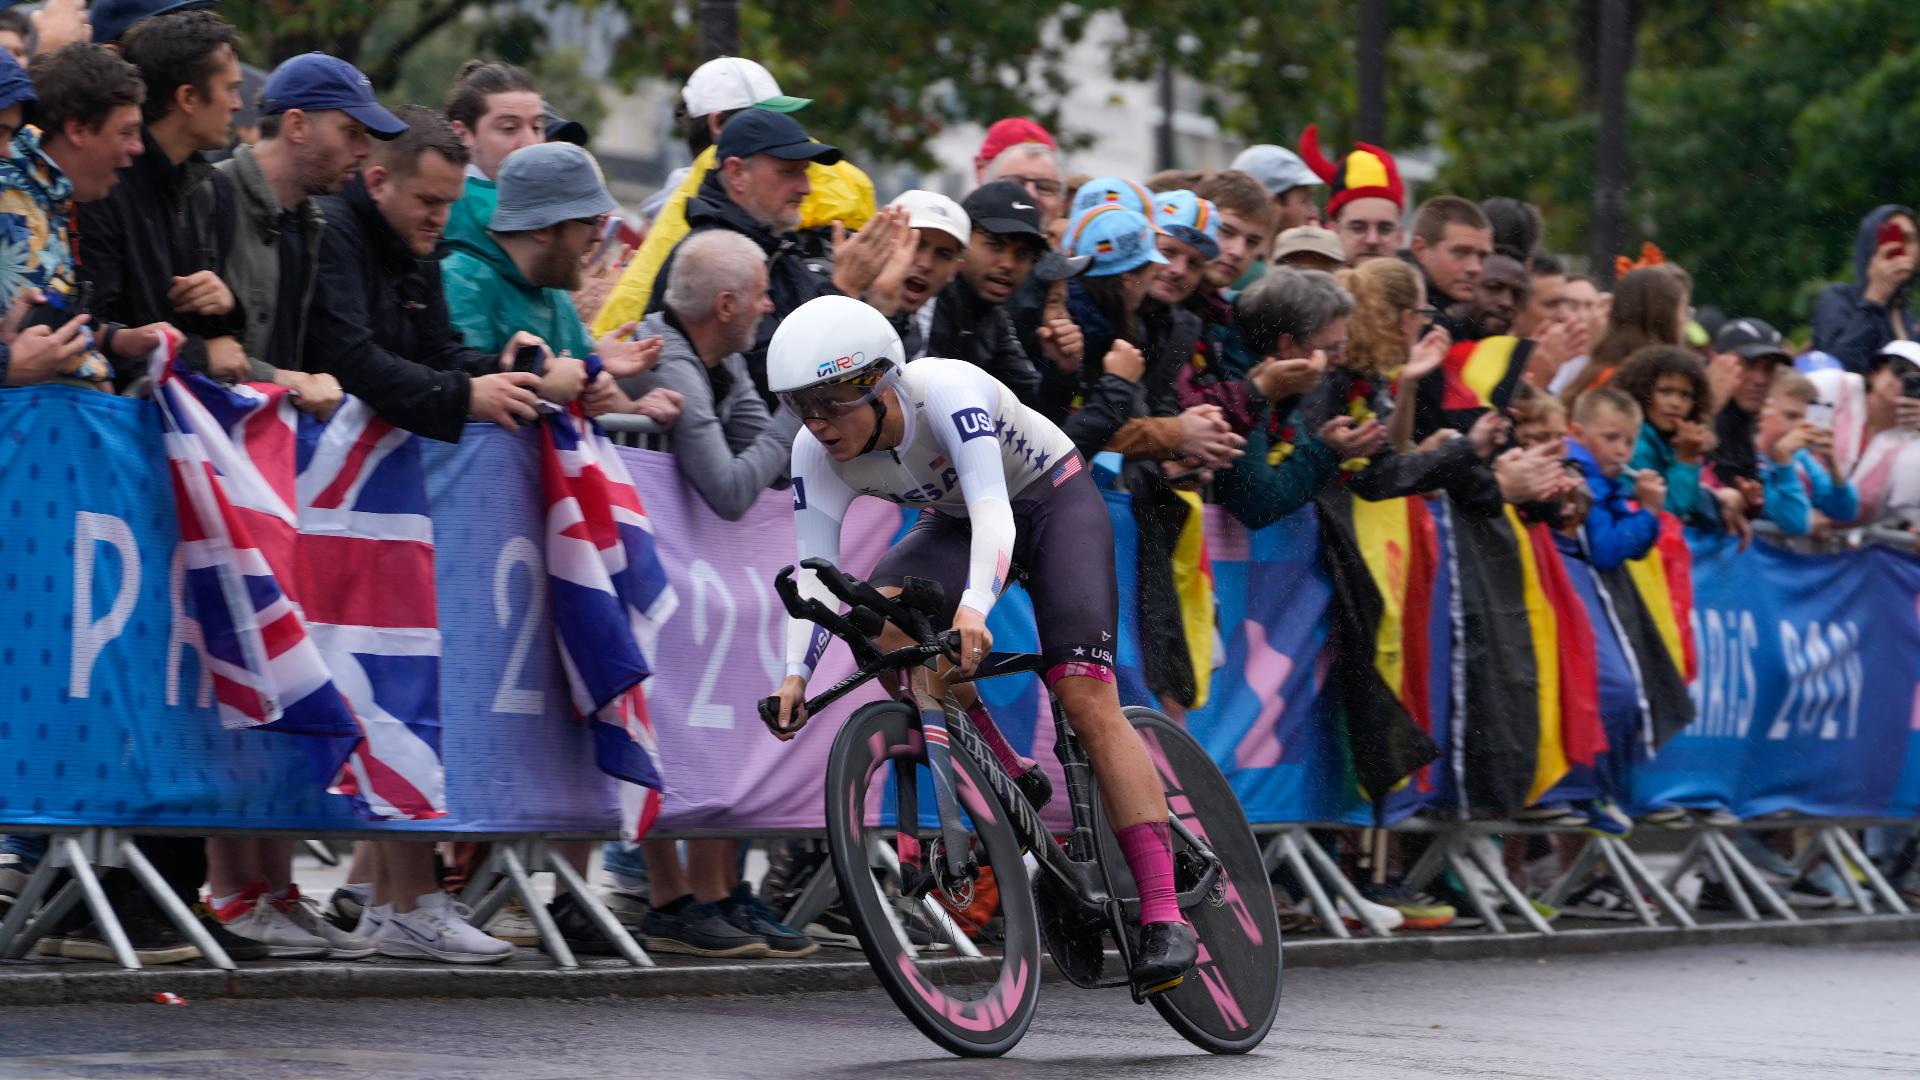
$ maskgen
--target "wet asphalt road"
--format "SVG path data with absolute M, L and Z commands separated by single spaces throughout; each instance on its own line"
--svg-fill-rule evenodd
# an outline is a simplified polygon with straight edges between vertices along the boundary
M 962 1077 L 1293 1078 L 1451 1077 L 1706 1078 L 1920 1077 L 1920 942 L 1812 948 L 1738 947 L 1568 958 L 1302 969 L 1289 975 L 1279 1022 L 1263 1048 L 1248 1057 L 1209 1059 L 1119 992 L 1087 993 L 1048 983 L 1033 1028 L 1012 1055 L 994 1062 L 949 1059 L 918 1035 L 880 992 L 665 1000 L 495 1000 L 195 1002 L 182 1009 L 149 1004 L 0 1009 L 0 1078 L 402 1078 L 451 1077 L 577 1080 L 608 1078 Z

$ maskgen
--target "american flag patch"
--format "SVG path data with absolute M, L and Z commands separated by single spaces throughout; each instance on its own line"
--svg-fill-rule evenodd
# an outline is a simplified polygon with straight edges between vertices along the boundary
M 995 570 L 991 585 L 993 596 L 998 598 L 1004 590 L 1010 567 L 1010 555 L 1004 550 L 998 553 Z
M 1076 453 L 1071 455 L 1051 472 L 1050 477 L 1051 485 L 1056 488 L 1081 471 L 1082 467 L 1081 457 Z

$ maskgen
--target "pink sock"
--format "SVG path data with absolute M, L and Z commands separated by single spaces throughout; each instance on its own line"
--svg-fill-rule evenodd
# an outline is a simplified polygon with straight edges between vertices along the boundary
M 968 716 L 1002 767 L 1012 776 L 1018 777 L 1034 766 L 1034 761 L 1018 754 L 1007 742 L 983 704 L 978 701 L 967 709 Z
M 1147 822 L 1118 829 L 1116 837 L 1139 888 L 1142 905 L 1141 920 L 1143 925 L 1159 922 L 1186 922 L 1179 908 L 1175 886 L 1169 827 L 1165 822 Z

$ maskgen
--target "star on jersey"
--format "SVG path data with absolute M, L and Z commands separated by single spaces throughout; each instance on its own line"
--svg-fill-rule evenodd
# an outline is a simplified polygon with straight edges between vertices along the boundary
M 1074 655 L 1077 657 L 1083 656 L 1087 653 L 1084 647 L 1075 646 L 1073 650 Z

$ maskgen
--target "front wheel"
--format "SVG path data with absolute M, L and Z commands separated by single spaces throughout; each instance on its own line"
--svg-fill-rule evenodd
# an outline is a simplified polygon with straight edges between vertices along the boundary
M 1199 938 L 1199 962 L 1180 985 L 1149 999 L 1174 1029 L 1198 1047 L 1219 1055 L 1249 1052 L 1265 1038 L 1277 1014 L 1281 987 L 1281 941 L 1275 906 L 1260 850 L 1236 795 L 1206 751 L 1185 731 L 1156 710 L 1130 706 L 1123 711 L 1143 741 L 1166 792 L 1170 810 L 1192 834 L 1213 849 L 1223 869 L 1211 896 L 1183 910 Z M 1101 814 L 1102 857 L 1116 896 L 1130 897 L 1127 908 L 1130 920 L 1138 918 L 1137 892 L 1118 844 Z M 1186 843 L 1175 837 L 1176 865 Z M 1185 873 L 1179 875 L 1180 888 L 1188 887 Z
M 918 807 L 900 808 L 894 792 L 933 792 L 933 781 L 916 712 L 906 704 L 884 701 L 857 710 L 836 737 L 828 765 L 826 822 L 836 881 L 854 929 L 879 980 L 904 1014 L 929 1038 L 951 1052 L 965 1056 L 999 1056 L 1023 1038 L 1036 1006 L 1039 980 L 1039 932 L 1019 842 L 981 773 L 957 748 L 953 754 L 958 799 L 973 862 L 998 882 L 1005 943 L 977 958 L 963 958 L 939 949 L 950 925 L 941 916 L 922 922 L 928 905 L 900 895 L 898 884 L 875 870 L 893 862 L 894 820 L 914 820 Z M 943 896 L 962 908 L 970 898 L 971 882 L 935 880 L 929 898 Z M 940 845 L 922 842 L 921 863 L 931 867 L 939 857 Z M 910 835 L 934 832 L 908 827 Z M 933 947 L 926 945 L 930 925 Z

